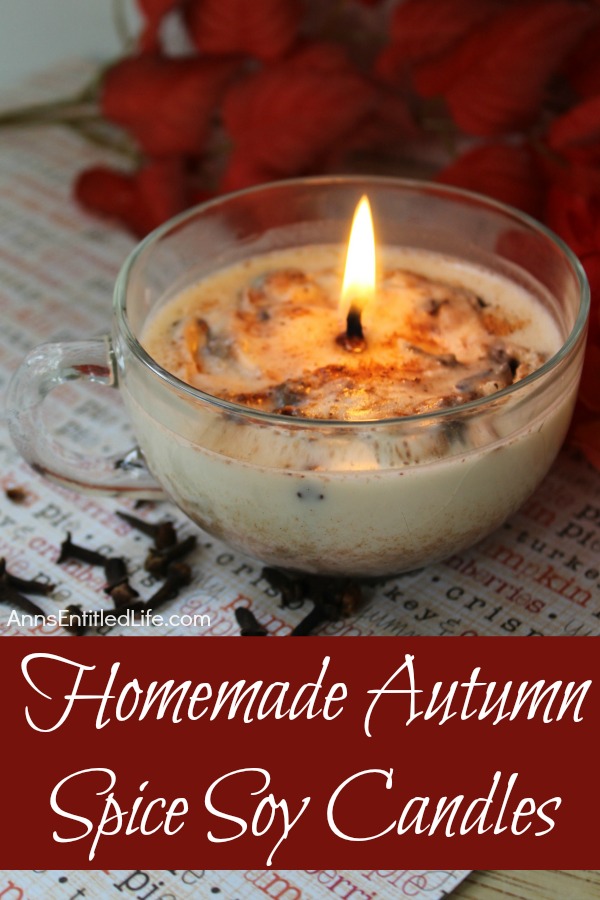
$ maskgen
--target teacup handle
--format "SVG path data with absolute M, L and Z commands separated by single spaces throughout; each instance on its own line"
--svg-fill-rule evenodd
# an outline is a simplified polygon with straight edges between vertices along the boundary
M 103 457 L 76 452 L 66 448 L 48 432 L 42 414 L 43 401 L 53 389 L 66 383 L 81 380 L 116 387 L 117 381 L 110 336 L 82 341 L 42 344 L 30 352 L 14 375 L 7 391 L 6 404 L 10 432 L 15 445 L 23 457 L 35 470 L 51 480 L 71 489 L 83 492 L 117 496 L 132 495 L 141 499 L 164 499 L 163 491 L 146 467 L 139 450 Z

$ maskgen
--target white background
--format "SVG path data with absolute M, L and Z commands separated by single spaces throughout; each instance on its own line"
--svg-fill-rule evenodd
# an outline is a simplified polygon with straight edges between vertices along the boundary
M 78 57 L 93 60 L 106 60 L 120 54 L 120 44 L 115 29 L 112 16 L 113 0 L 0 0 L 0 88 L 12 88 L 29 75 L 49 67 L 54 63 Z M 124 0 L 131 21 L 135 16 L 131 13 L 135 5 L 134 0 Z

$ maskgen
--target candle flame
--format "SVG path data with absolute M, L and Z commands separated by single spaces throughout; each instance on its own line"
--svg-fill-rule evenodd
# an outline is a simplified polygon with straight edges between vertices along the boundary
M 345 316 L 351 307 L 360 313 L 375 293 L 376 279 L 376 256 L 374 231 L 370 205 L 367 197 L 363 195 L 358 204 L 355 211 L 349 241 L 341 295 L 340 306 Z

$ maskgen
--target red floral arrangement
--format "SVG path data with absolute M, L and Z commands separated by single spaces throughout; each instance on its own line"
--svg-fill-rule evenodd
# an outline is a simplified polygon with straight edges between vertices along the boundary
M 77 198 L 87 209 L 117 218 L 140 236 L 181 210 L 209 196 L 270 180 L 306 174 L 352 171 L 427 177 L 487 194 L 523 210 L 551 226 L 578 254 L 591 282 L 593 302 L 585 369 L 572 438 L 591 462 L 600 468 L 600 2 L 595 0 L 307 0 L 137 0 L 145 25 L 135 53 L 107 69 L 100 87 L 102 116 L 129 132 L 140 158 L 136 171 L 123 172 L 100 166 L 81 173 L 74 187 Z M 165 36 L 176 25 L 181 39 L 177 54 L 166 47 Z

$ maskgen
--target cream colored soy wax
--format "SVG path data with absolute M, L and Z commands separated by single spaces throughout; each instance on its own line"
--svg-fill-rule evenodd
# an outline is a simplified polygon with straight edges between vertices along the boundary
M 381 575 L 409 569 L 444 557 L 498 526 L 524 501 L 553 460 L 569 424 L 572 392 L 556 392 L 556 401 L 528 402 L 527 414 L 506 394 L 493 395 L 533 372 L 562 345 L 556 321 L 532 294 L 512 281 L 475 266 L 431 254 L 384 249 L 375 300 L 364 316 L 365 349 L 351 354 L 336 339 L 345 326 L 337 305 L 344 251 L 336 247 L 305 247 L 258 257 L 216 274 L 178 295 L 154 314 L 141 337 L 144 347 L 164 368 L 206 393 L 246 407 L 245 415 L 207 405 L 205 413 L 179 397 L 158 406 L 142 382 L 127 392 L 131 415 L 145 456 L 173 498 L 194 520 L 236 547 L 274 565 L 339 575 Z M 488 397 L 487 409 L 464 412 L 463 405 Z M 417 414 L 412 427 L 399 434 L 397 423 Z

